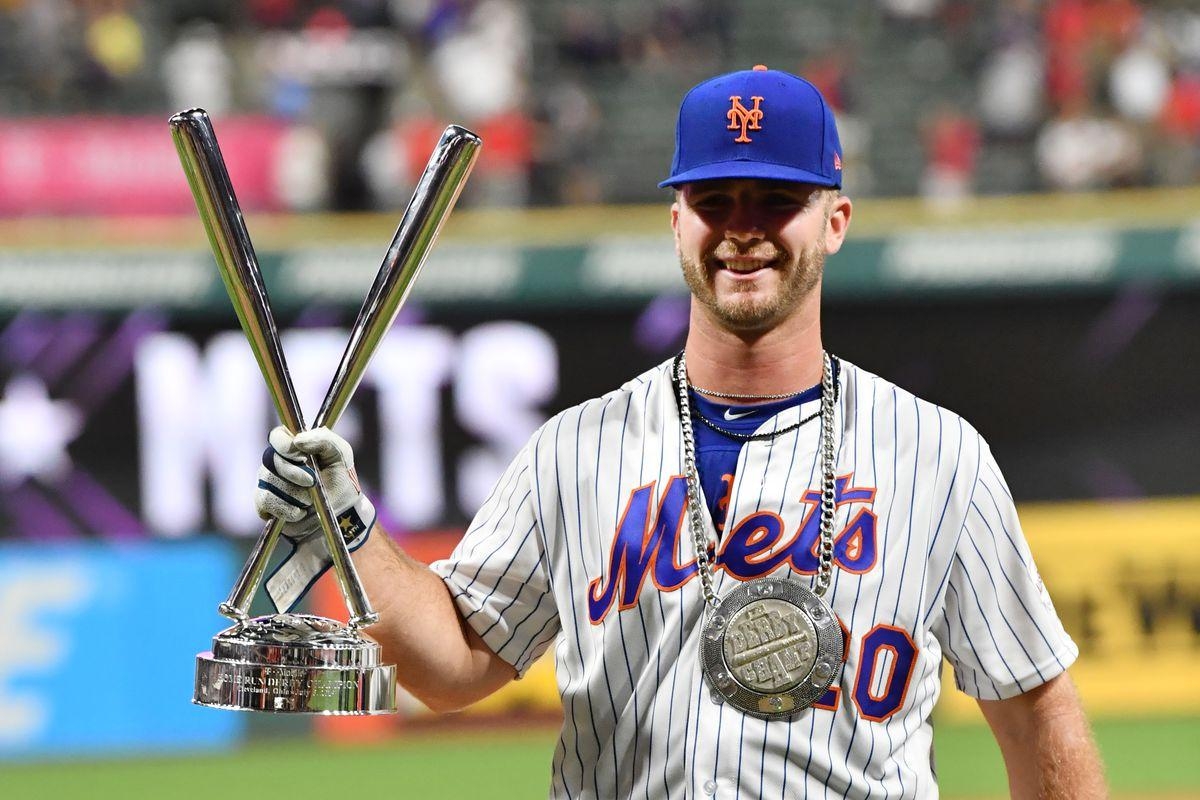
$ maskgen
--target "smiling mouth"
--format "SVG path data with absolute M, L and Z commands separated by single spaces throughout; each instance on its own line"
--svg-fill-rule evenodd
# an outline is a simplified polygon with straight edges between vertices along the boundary
M 749 274 L 772 267 L 778 259 L 743 258 L 719 259 L 714 259 L 714 263 L 717 268 L 738 274 Z

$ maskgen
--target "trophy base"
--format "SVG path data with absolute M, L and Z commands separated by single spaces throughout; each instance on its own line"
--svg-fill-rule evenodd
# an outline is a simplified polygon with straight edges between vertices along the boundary
M 251 618 L 216 635 L 211 651 L 198 654 L 193 703 L 215 708 L 280 713 L 300 713 L 334 715 L 372 715 L 396 712 L 395 665 L 381 664 L 381 648 L 376 642 L 341 622 L 317 616 L 298 614 L 284 614 Z

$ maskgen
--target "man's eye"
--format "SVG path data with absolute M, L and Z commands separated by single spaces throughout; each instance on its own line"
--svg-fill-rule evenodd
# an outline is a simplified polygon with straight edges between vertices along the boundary
M 773 207 L 802 207 L 806 202 L 801 198 L 793 195 L 783 194 L 770 195 L 766 199 L 766 205 Z

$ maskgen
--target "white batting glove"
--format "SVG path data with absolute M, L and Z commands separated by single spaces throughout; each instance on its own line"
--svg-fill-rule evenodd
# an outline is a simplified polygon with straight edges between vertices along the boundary
M 290 610 L 319 576 L 332 564 L 312 502 L 309 490 L 315 483 L 312 471 L 305 461 L 307 454 L 315 457 L 330 509 L 349 549 L 356 550 L 367 540 L 376 518 L 374 506 L 362 491 L 355 474 L 353 452 L 347 441 L 327 428 L 317 428 L 294 435 L 280 425 L 271 431 L 258 476 L 258 488 L 255 495 L 256 510 L 263 519 L 276 518 L 284 522 L 281 533 L 292 543 L 293 549 L 267 581 L 267 591 L 279 611 Z

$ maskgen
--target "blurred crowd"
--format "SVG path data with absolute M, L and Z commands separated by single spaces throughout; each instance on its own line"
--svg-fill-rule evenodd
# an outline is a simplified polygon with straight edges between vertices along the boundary
M 662 195 L 653 186 L 669 165 L 675 107 L 685 88 L 715 72 L 760 63 L 804 74 L 820 87 L 837 110 L 846 152 L 848 190 L 857 195 L 920 195 L 940 204 L 974 194 L 1193 183 L 1200 168 L 1200 3 L 1186 0 L 752 0 L 735 4 L 704 0 L 150 0 L 0 0 L 0 118 L 161 114 L 201 105 L 214 116 L 263 115 L 288 123 L 289 204 L 298 209 L 392 208 L 404 201 L 442 125 L 454 121 L 481 131 L 487 146 L 468 202 L 489 205 L 534 205 L 652 200 Z

